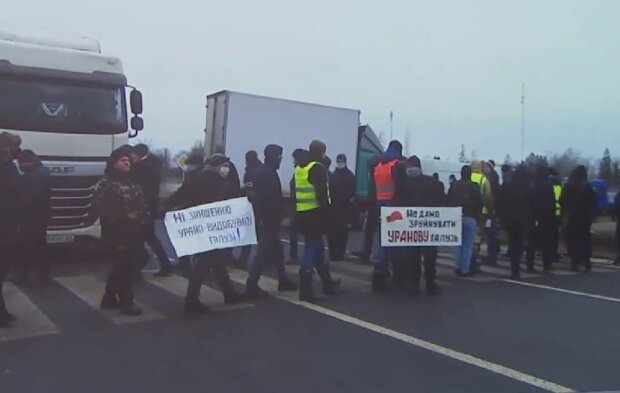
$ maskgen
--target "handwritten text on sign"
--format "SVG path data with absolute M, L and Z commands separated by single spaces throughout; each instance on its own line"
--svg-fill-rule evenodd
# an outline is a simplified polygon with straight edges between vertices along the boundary
M 182 210 L 166 213 L 164 223 L 169 237 L 178 257 L 214 250 L 253 244 L 257 244 L 254 218 L 252 206 L 248 199 L 244 197 L 224 201 L 201 205 Z
M 461 208 L 413 207 L 381 207 L 381 246 L 386 247 L 423 246 L 461 246 L 462 234 L 462 212 Z

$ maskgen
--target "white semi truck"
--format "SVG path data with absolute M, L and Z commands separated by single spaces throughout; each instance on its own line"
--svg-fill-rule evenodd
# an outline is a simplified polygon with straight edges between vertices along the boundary
M 120 59 L 102 55 L 98 41 L 91 39 L 65 41 L 16 34 L 0 31 L 0 132 L 7 131 L 22 137 L 22 148 L 34 150 L 53 174 L 52 211 L 48 228 L 48 243 L 71 243 L 100 237 L 98 218 L 92 215 L 90 209 L 94 186 L 103 174 L 107 157 L 115 149 L 127 143 L 130 136 L 135 136 L 143 127 L 143 121 L 139 116 L 142 112 L 142 94 L 133 87 L 129 95 L 130 107 L 133 114 L 130 124 L 133 132 L 128 135 L 127 82 Z

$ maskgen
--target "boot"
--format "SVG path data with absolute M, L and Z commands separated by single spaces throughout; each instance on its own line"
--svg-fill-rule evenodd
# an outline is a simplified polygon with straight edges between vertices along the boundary
M 426 291 L 428 295 L 439 295 L 443 292 L 443 288 L 434 282 L 427 282 L 426 287 Z
M 242 303 L 245 299 L 244 295 L 240 293 L 233 290 L 231 290 L 224 293 L 224 300 L 225 304 L 229 305 Z
M 279 292 L 293 292 L 297 290 L 298 289 L 298 285 L 293 282 L 285 276 L 283 278 L 279 280 L 278 289 Z
M 186 300 L 184 304 L 184 313 L 187 315 L 203 315 L 211 312 L 211 308 L 205 305 L 198 300 Z
M 121 306 L 120 313 L 124 315 L 131 316 L 136 316 L 141 315 L 143 311 L 140 307 L 137 307 L 133 302 L 125 305 Z
M 166 277 L 170 276 L 173 272 L 172 268 L 171 267 L 167 267 L 165 268 L 160 268 L 160 270 L 153 274 L 154 276 L 159 277 Z
M 317 299 L 314 297 L 312 289 L 312 278 L 313 272 L 305 272 L 300 270 L 299 275 L 299 300 L 311 303 L 316 303 Z
M 334 295 L 341 283 L 341 280 L 337 279 L 336 280 L 332 279 L 329 268 L 329 265 L 326 263 L 322 263 L 318 265 L 317 264 L 316 269 L 318 274 L 321 280 L 322 284 L 323 293 L 327 295 Z
M 389 292 L 390 289 L 387 283 L 387 278 L 388 274 L 384 272 L 373 272 L 372 283 L 372 287 L 374 292 L 377 293 L 385 293 Z
M 100 306 L 102 309 L 107 310 L 115 310 L 120 309 L 121 306 L 119 301 L 116 295 L 106 294 L 104 294 L 101 301 Z
M 254 299 L 265 298 L 269 296 L 269 293 L 266 291 L 257 286 L 255 287 L 246 289 L 246 296 L 251 299 Z

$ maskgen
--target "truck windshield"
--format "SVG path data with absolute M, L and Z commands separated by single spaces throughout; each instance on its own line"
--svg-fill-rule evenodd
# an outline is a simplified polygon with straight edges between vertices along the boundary
M 70 81 L 61 81 L 20 79 L 10 78 L 0 76 L 0 128 L 28 131 L 91 134 L 115 134 L 127 131 L 126 109 L 124 88 L 78 84 Z

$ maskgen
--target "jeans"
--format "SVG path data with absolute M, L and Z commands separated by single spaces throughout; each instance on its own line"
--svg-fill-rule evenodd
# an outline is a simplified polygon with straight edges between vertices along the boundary
M 284 264 L 284 253 L 282 243 L 279 236 L 279 232 L 280 226 L 272 224 L 262 224 L 259 233 L 257 254 L 250 268 L 249 275 L 246 284 L 247 290 L 251 291 L 258 289 L 258 282 L 261 276 L 263 270 L 269 263 L 273 263 L 278 275 L 280 281 L 284 280 L 286 276 Z
M 248 245 L 241 247 L 241 250 L 239 258 L 237 260 L 239 265 L 244 267 L 248 266 L 248 262 L 251 254 L 252 249 L 252 245 Z
M 462 217 L 462 245 L 454 248 L 454 256 L 456 269 L 465 274 L 470 273 L 470 264 L 474 248 L 474 241 L 477 229 L 477 223 L 475 219 L 470 217 Z
M 324 242 L 322 236 L 305 236 L 305 242 L 304 253 L 301 265 L 301 271 L 306 273 L 311 272 L 319 265 L 324 262 L 325 255 L 324 248 Z
M 511 273 L 514 278 L 518 277 L 520 270 L 520 263 L 524 249 L 525 238 L 527 230 L 523 227 L 517 226 L 507 227 L 506 230 L 509 236 L 511 267 Z

